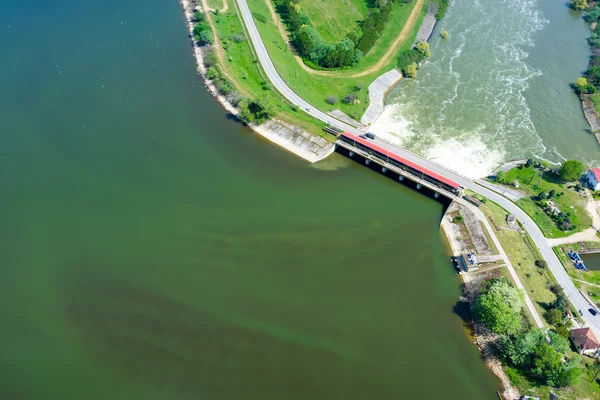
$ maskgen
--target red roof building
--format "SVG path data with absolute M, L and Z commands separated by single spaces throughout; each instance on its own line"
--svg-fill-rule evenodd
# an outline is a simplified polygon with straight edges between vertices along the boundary
M 582 328 L 574 329 L 570 331 L 570 336 L 577 350 L 581 354 L 587 354 L 594 355 L 598 353 L 600 349 L 600 344 L 589 326 L 588 328 Z

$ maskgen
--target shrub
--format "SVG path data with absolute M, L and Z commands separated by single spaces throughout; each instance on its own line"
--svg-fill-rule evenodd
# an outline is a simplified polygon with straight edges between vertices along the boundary
M 211 67 L 207 69 L 206 76 L 207 79 L 212 80 L 213 80 L 220 77 L 220 74 L 218 70 L 215 66 L 211 66 Z
M 462 215 L 456 215 L 458 216 L 454 217 L 453 222 L 456 223 L 462 223 L 464 220 L 464 216 Z
M 267 18 L 263 15 L 259 13 L 253 12 L 252 14 L 255 20 L 262 23 L 267 23 Z
M 205 20 L 205 14 L 199 11 L 194 12 L 193 21 L 197 22 L 201 22 Z
M 329 95 L 326 99 L 325 101 L 329 104 L 332 105 L 336 104 L 338 101 L 337 97 L 332 95 Z
M 449 35 L 448 31 L 444 30 L 442 31 L 441 32 L 441 36 L 443 39 L 447 39 Z
M 343 102 L 347 104 L 353 104 L 357 97 L 356 94 L 352 93 L 349 93 L 344 97 Z
M 430 50 L 429 43 L 425 42 L 418 42 L 415 46 L 416 50 L 424 57 L 427 58 L 431 56 L 431 52 Z
M 417 74 L 417 71 L 418 67 L 417 63 L 413 62 L 413 63 L 407 66 L 404 71 L 405 75 L 410 78 L 415 78 Z
M 544 260 L 536 260 L 535 263 L 535 265 L 539 268 L 543 269 L 547 268 L 547 262 Z
M 585 10 L 587 7 L 587 1 L 585 0 L 570 0 L 570 7 L 575 10 Z

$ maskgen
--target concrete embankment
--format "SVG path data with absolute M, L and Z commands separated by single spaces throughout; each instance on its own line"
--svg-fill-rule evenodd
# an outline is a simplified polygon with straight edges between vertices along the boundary
M 369 87 L 369 106 L 361 118 L 361 123 L 368 126 L 375 122 L 385 108 L 385 98 L 388 94 L 402 78 L 402 75 L 396 68 L 379 76 Z M 416 37 L 415 43 L 421 41 L 428 41 L 432 34 L 436 24 L 435 11 L 430 8 L 427 13 L 419 30 Z
M 265 138 L 292 153 L 311 163 L 314 163 L 323 159 L 330 155 L 335 149 L 335 145 L 320 137 L 313 135 L 298 127 L 278 120 L 272 120 L 259 125 L 248 125 L 251 129 Z M 198 46 L 192 39 L 194 56 L 196 60 L 198 74 L 202 77 L 207 89 L 228 112 L 236 116 L 239 116 L 239 110 L 224 97 L 219 92 L 215 86 L 206 76 L 207 71 L 204 64 L 203 50 L 206 48 Z M 187 0 L 179 0 L 183 9 L 189 33 L 192 38 L 194 25 L 193 18 L 194 9 L 200 3 Z

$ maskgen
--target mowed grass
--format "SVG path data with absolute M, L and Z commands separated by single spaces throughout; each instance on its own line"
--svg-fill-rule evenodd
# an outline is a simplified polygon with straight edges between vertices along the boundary
M 269 12 L 264 0 L 247 0 L 251 12 L 261 14 L 267 18 L 267 23 L 256 22 L 258 30 L 278 72 L 291 88 L 308 101 L 315 107 L 327 112 L 338 108 L 358 121 L 368 106 L 368 85 L 384 72 L 391 70 L 396 64 L 396 56 L 382 68 L 370 74 L 357 78 L 345 78 L 325 77 L 312 74 L 304 70 L 298 64 L 291 51 L 280 34 Z M 403 23 L 399 26 L 398 20 L 406 19 L 412 9 L 412 3 L 396 8 L 388 25 L 393 25 L 395 29 L 387 29 L 378 41 L 375 49 L 367 55 L 353 71 L 365 70 L 371 64 L 378 61 L 388 48 L 386 47 L 401 30 Z M 425 6 L 409 37 L 399 51 L 403 51 L 410 48 L 426 12 Z M 359 104 L 344 104 L 341 100 L 348 94 L 355 91 L 360 83 L 364 88 L 357 92 Z M 335 96 L 338 100 L 338 104 L 330 105 L 325 100 L 330 95 Z M 379 59 L 375 51 L 379 54 Z
M 224 6 L 224 0 L 207 0 L 207 3 L 210 8 L 217 10 L 221 10 Z M 229 0 L 231 1 L 233 0 Z
M 543 259 L 536 248 L 528 240 L 527 234 L 522 234 L 516 231 L 510 230 L 506 220 L 507 213 L 503 208 L 488 200 L 480 209 L 489 218 L 491 216 L 494 222 L 492 226 L 496 235 L 527 292 L 539 314 L 544 316 L 544 305 L 555 301 L 555 296 L 549 289 L 555 282 L 554 278 L 548 269 L 540 269 L 535 265 L 535 261 L 539 259 Z M 496 225 L 500 230 L 494 229 Z
M 322 131 L 324 124 L 307 115 L 302 111 L 293 107 L 268 85 L 264 85 L 266 78 L 259 65 L 255 60 L 249 41 L 244 36 L 244 31 L 241 21 L 238 17 L 236 8 L 232 4 L 226 13 L 213 14 L 209 15 L 213 20 L 217 29 L 217 34 L 223 46 L 226 56 L 225 65 L 222 66 L 234 80 L 234 84 L 244 96 L 263 100 L 275 109 L 277 118 L 299 126 L 312 133 L 333 141 L 334 137 Z M 241 36 L 243 40 L 239 41 Z
M 358 21 L 362 21 L 366 16 L 368 11 L 367 4 L 367 0 L 304 0 L 300 3 L 303 10 L 307 15 L 315 28 L 319 31 L 324 39 L 328 42 L 332 43 L 340 41 L 349 33 L 358 29 Z
M 519 181 L 519 189 L 531 196 L 536 196 L 542 191 L 549 193 L 552 189 L 559 193 L 564 192 L 564 194 L 551 199 L 562 212 L 571 212 L 571 217 L 572 223 L 578 227 L 574 230 L 564 232 L 558 228 L 554 221 L 530 198 L 525 198 L 518 201 L 517 204 L 532 217 L 546 236 L 551 238 L 564 237 L 591 227 L 592 223 L 592 219 L 585 211 L 586 200 L 574 190 L 566 187 L 559 180 L 558 175 L 551 172 L 547 171 L 540 177 L 541 172 L 533 167 L 524 167 L 520 169 L 518 167 L 512 169 L 505 174 L 505 181 L 510 182 Z

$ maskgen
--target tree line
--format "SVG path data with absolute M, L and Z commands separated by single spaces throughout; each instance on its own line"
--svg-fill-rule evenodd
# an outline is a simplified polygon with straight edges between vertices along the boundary
M 397 0 L 369 0 L 371 10 L 365 20 L 359 23 L 358 29 L 350 33 L 339 42 L 334 44 L 328 43 L 313 26 L 307 14 L 303 11 L 299 0 L 274 0 L 276 10 L 286 24 L 291 35 L 291 43 L 302 58 L 310 64 L 323 68 L 340 68 L 357 64 L 362 58 L 364 53 L 368 52 L 374 45 L 380 35 L 383 31 L 391 13 L 393 5 Z

